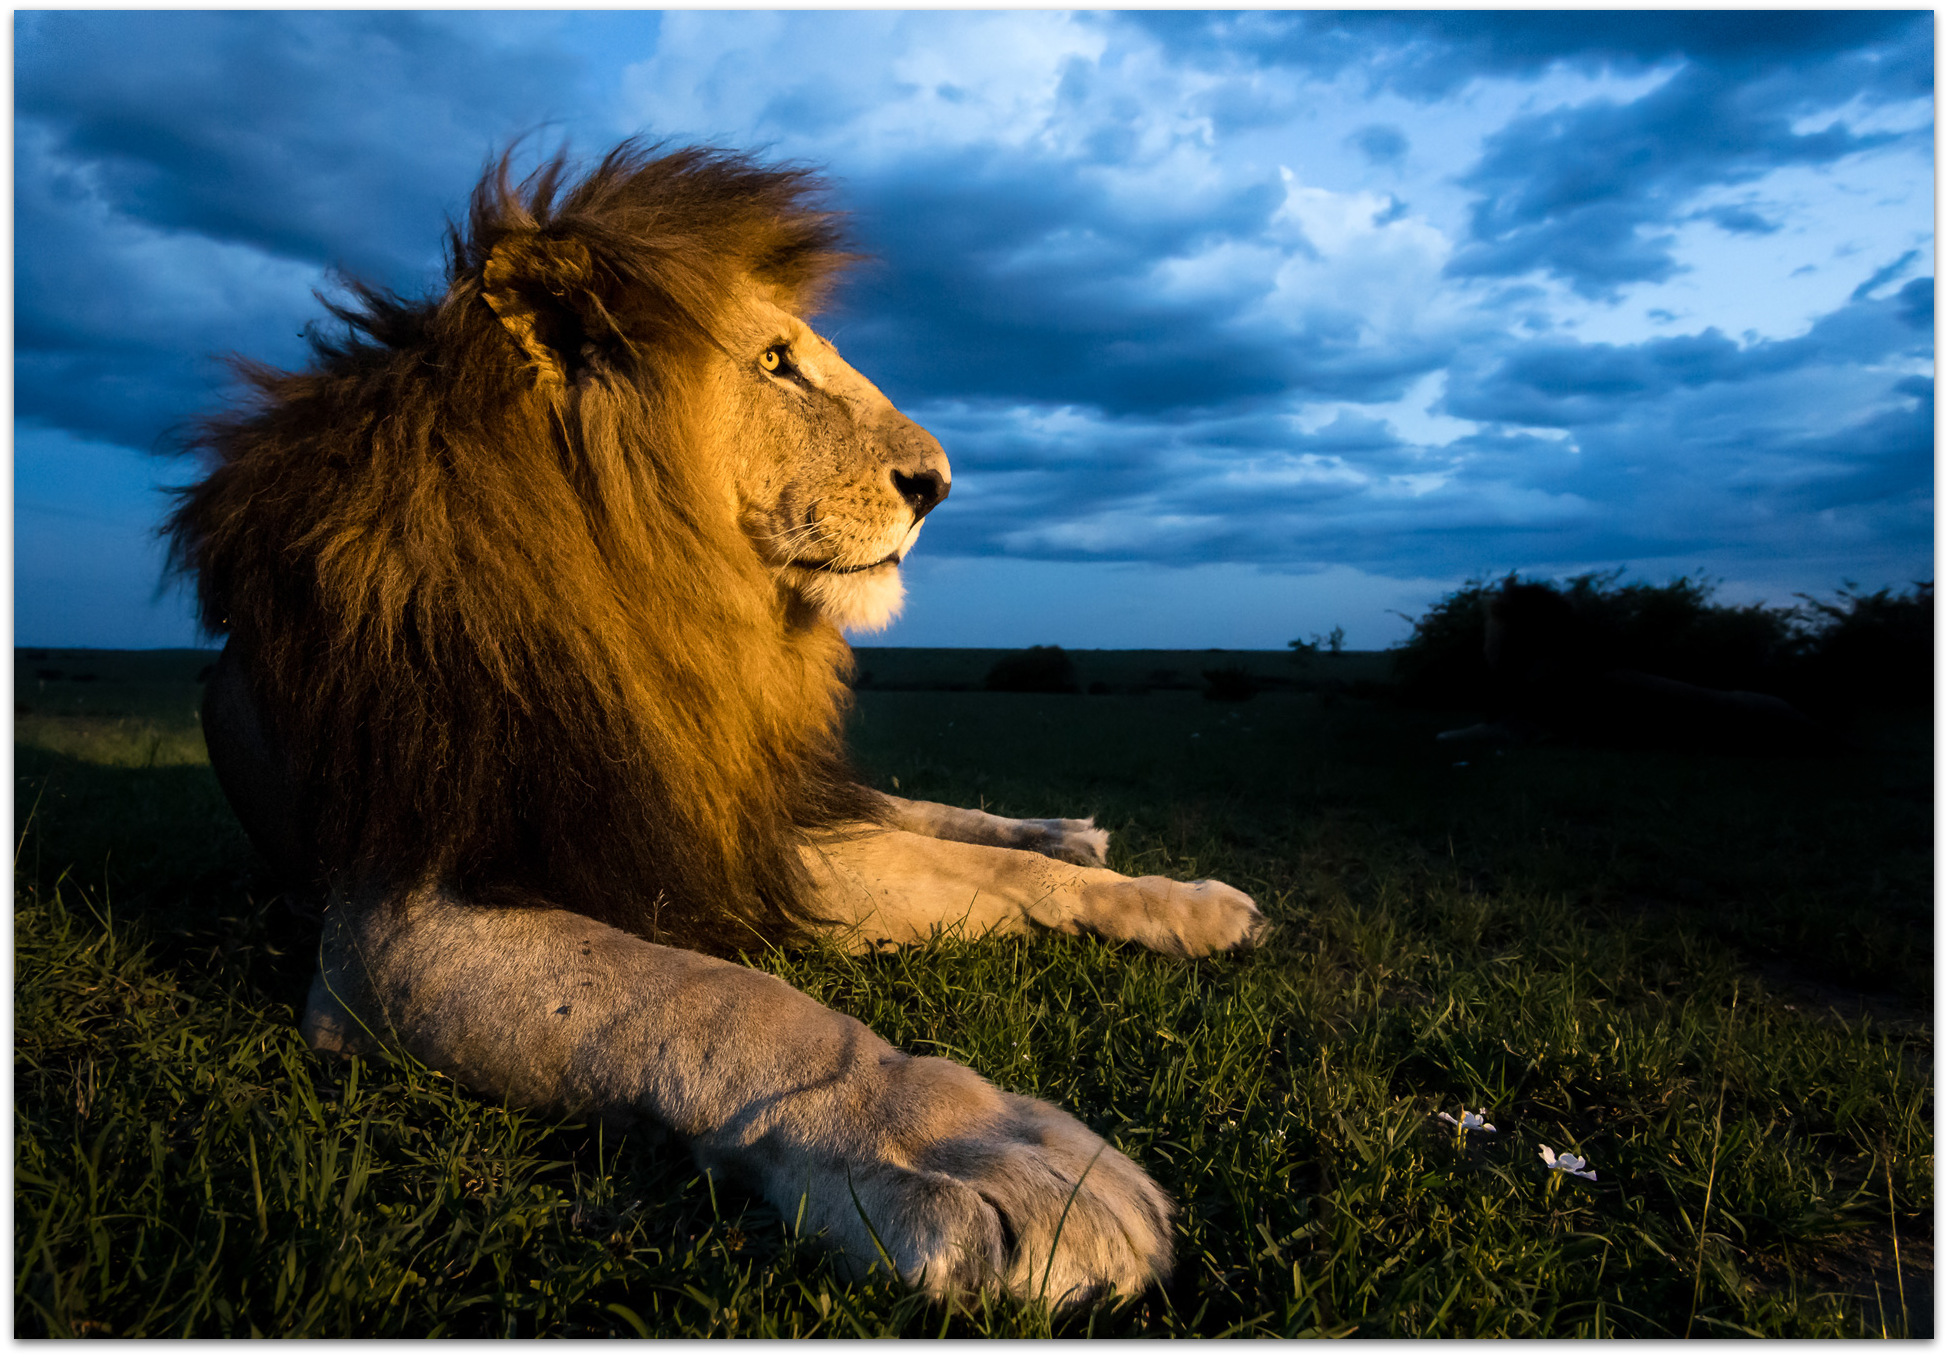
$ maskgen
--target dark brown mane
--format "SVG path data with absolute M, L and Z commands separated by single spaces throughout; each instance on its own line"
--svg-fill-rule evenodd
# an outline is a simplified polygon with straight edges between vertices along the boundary
M 213 466 L 167 522 L 176 567 L 195 576 L 202 622 L 244 655 L 266 714 L 292 758 L 315 871 L 343 888 L 394 890 L 444 882 L 479 904 L 548 901 L 655 939 L 725 951 L 781 936 L 809 916 L 797 850 L 807 834 L 867 815 L 866 794 L 846 770 L 839 734 L 849 651 L 831 626 L 794 614 L 732 520 L 699 445 L 699 371 L 721 303 L 752 279 L 793 310 L 807 311 L 844 257 L 811 177 L 713 150 L 656 154 L 629 142 L 573 183 L 559 157 L 515 187 L 503 159 L 474 192 L 465 229 L 452 230 L 445 292 L 415 301 L 351 283 L 352 303 L 330 306 L 348 333 L 314 341 L 311 365 L 296 373 L 239 363 L 251 403 L 205 423 L 193 442 Z M 552 379 L 512 337 L 519 318 L 563 360 Z

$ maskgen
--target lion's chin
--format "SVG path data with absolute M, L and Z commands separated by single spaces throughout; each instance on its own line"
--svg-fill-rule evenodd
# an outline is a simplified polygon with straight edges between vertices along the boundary
M 842 573 L 788 566 L 787 578 L 798 594 L 834 625 L 847 632 L 880 632 L 900 614 L 906 595 L 897 562 L 888 561 L 864 570 Z

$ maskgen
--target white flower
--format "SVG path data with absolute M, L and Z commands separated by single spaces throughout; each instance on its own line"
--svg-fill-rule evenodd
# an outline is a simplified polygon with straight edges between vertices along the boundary
M 1462 1114 L 1459 1120 L 1445 1112 L 1437 1112 L 1435 1117 L 1457 1127 L 1462 1132 L 1477 1130 L 1493 1134 L 1496 1130 L 1493 1125 L 1485 1122 L 1485 1109 L 1480 1113 L 1470 1112 L 1464 1106 L 1461 1110 Z
M 1542 1144 L 1539 1148 L 1541 1158 L 1550 1169 L 1595 1181 L 1597 1177 L 1595 1171 L 1586 1168 L 1587 1161 L 1573 1153 L 1565 1153 L 1559 1156 L 1548 1146 Z

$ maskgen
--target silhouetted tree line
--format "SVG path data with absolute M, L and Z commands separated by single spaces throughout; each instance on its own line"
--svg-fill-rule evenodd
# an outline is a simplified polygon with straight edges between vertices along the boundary
M 1620 582 L 1621 571 L 1583 574 L 1560 583 L 1523 580 L 1513 573 L 1497 581 L 1471 581 L 1413 620 L 1413 634 L 1394 653 L 1398 696 L 1417 705 L 1479 709 L 1506 734 L 1533 729 L 1574 735 L 1675 721 L 1697 727 L 1693 734 L 1712 743 L 1768 742 L 1800 720 L 1829 731 L 1857 711 L 1926 708 L 1933 695 L 1932 582 L 1866 593 L 1847 583 L 1830 603 L 1805 594 L 1791 607 L 1716 604 L 1711 582 L 1684 576 L 1662 585 Z

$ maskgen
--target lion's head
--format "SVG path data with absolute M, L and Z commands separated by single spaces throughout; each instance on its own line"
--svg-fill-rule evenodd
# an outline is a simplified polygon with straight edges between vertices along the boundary
M 883 626 L 900 604 L 899 564 L 949 483 L 943 452 L 806 323 L 845 257 L 811 176 L 696 149 L 661 156 L 628 142 L 575 182 L 559 158 L 516 187 L 503 161 L 475 190 L 465 230 L 452 232 L 445 292 L 411 301 L 352 283 L 344 338 L 315 338 L 312 366 L 294 374 L 243 364 L 255 400 L 206 424 L 196 443 L 214 462 L 169 521 L 178 564 L 196 575 L 204 625 L 232 635 L 293 764 L 317 870 L 348 885 L 397 888 L 443 879 L 479 901 L 547 899 L 647 935 L 698 945 L 743 946 L 807 917 L 797 851 L 804 836 L 870 814 L 869 798 L 846 772 L 838 734 L 849 655 L 838 629 Z
M 472 250 L 479 260 L 484 299 L 529 358 L 538 389 L 568 403 L 596 371 L 613 380 L 667 382 L 671 348 L 681 348 L 690 408 L 683 423 L 705 466 L 734 494 L 738 524 L 785 590 L 842 628 L 878 630 L 896 614 L 901 596 L 898 569 L 925 516 L 948 492 L 949 468 L 937 441 L 904 416 L 804 319 L 834 257 L 786 261 L 755 251 L 704 297 L 684 298 L 672 316 L 673 294 L 703 280 L 655 278 L 668 265 L 664 216 L 672 209 L 671 176 L 694 177 L 700 164 L 681 156 L 633 167 L 633 173 L 597 172 L 544 221 L 532 208 L 510 215 L 513 196 L 499 183 L 475 206 Z M 609 240 L 580 219 L 585 213 L 634 229 L 635 239 Z M 660 350 L 658 372 L 644 373 L 643 350 Z M 804 192 L 804 180 L 771 172 L 770 178 Z M 745 231 L 779 222 L 741 223 Z

